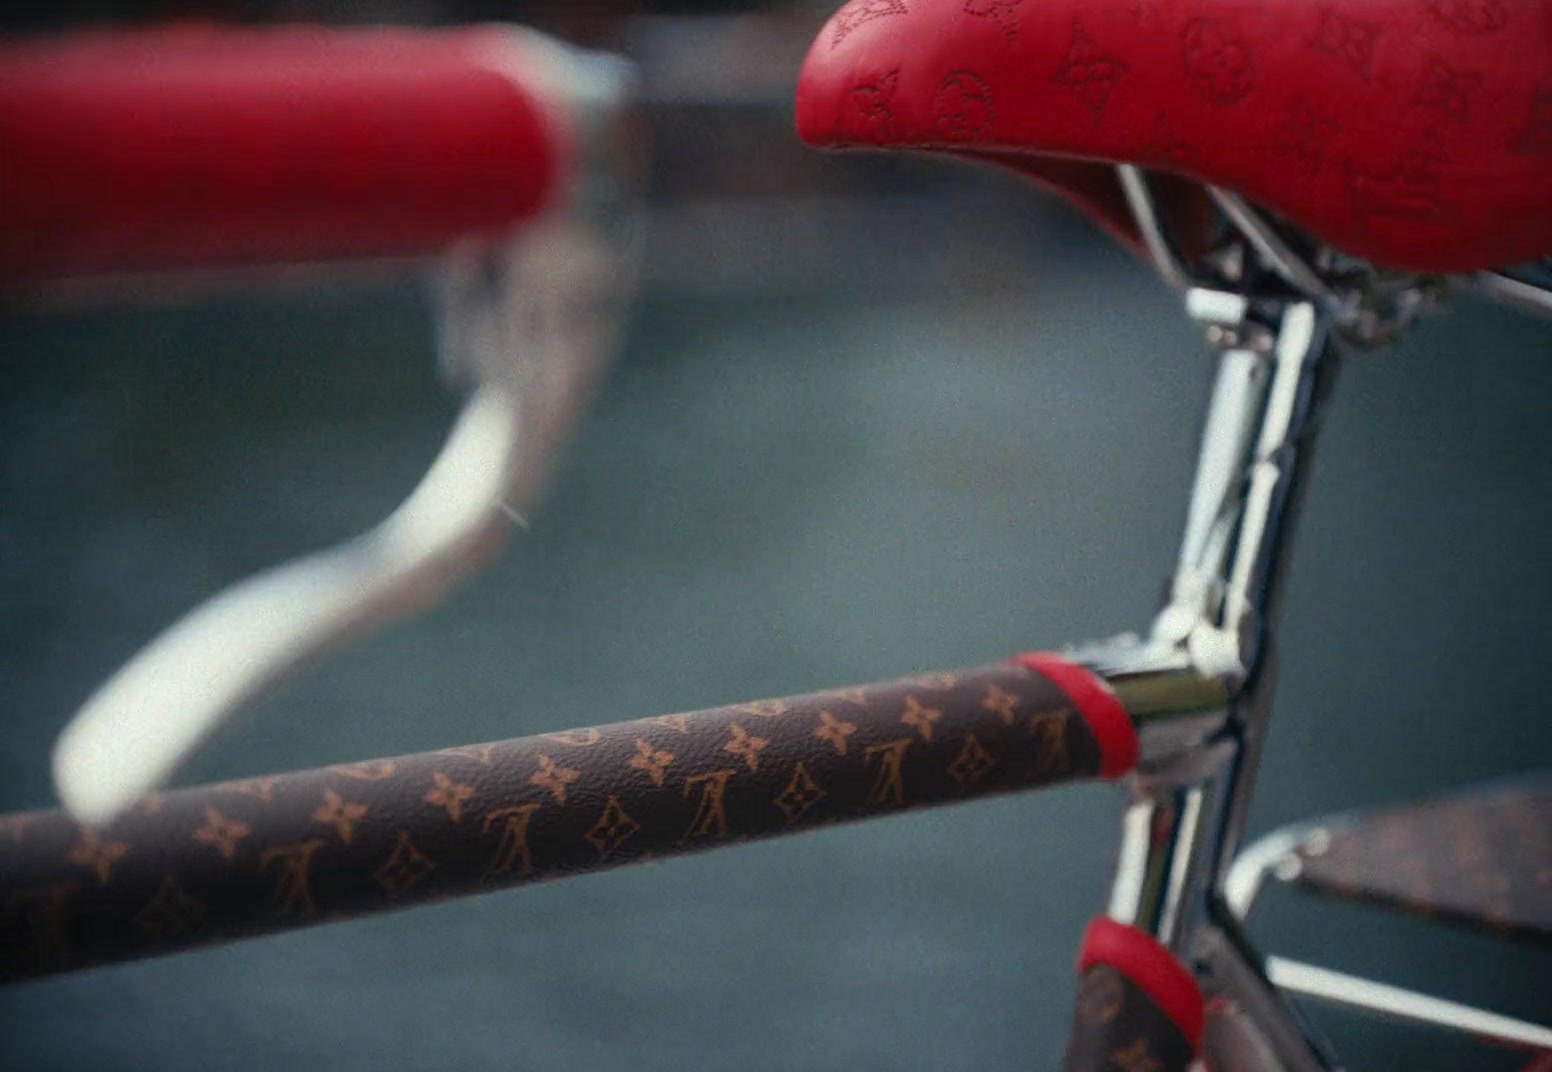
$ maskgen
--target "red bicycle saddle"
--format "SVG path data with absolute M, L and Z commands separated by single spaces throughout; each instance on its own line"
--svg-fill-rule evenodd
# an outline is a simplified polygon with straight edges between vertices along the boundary
M 825 147 L 882 147 L 940 151 L 997 161 L 1057 187 L 1123 236 L 1136 237 L 1110 165 L 1124 162 L 1235 190 L 1339 249 L 1382 266 L 1420 271 L 1471 271 L 1527 261 L 1552 253 L 1552 0 L 852 0 L 832 17 L 809 51 L 798 88 L 797 124 L 804 141 Z M 1206 202 L 1174 183 L 1165 199 L 1201 220 Z

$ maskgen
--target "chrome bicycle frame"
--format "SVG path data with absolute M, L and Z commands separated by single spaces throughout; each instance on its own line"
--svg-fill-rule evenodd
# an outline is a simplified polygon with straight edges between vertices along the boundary
M 1267 845 L 1242 856 L 1239 850 L 1275 694 L 1277 632 L 1294 531 L 1320 418 L 1339 369 L 1338 334 L 1360 345 L 1382 342 L 1437 304 L 1441 281 L 1414 277 L 1370 287 L 1363 272 L 1328 280 L 1314 265 L 1340 259 L 1325 249 L 1306 259 L 1263 217 L 1234 193 L 1209 188 L 1233 236 L 1217 256 L 1218 269 L 1188 267 L 1173 249 L 1142 171 L 1127 165 L 1117 171 L 1145 246 L 1162 278 L 1183 291 L 1184 305 L 1218 353 L 1218 371 L 1208 408 L 1177 567 L 1165 605 L 1145 642 L 1128 639 L 1076 656 L 1110 676 L 1169 664 L 1226 681 L 1229 696 L 1221 717 L 1207 727 L 1189 761 L 1148 766 L 1149 738 L 1179 728 L 1143 725 L 1144 758 L 1127 813 L 1108 915 L 1147 931 L 1193 965 L 1205 991 L 1251 1031 L 1256 1063 L 1291 1072 L 1313 1072 L 1338 1067 L 1329 1050 L 1283 995 L 1285 991 L 1526 1045 L 1552 1046 L 1552 1031 L 1495 1014 L 1257 953 L 1239 929 L 1266 871 L 1288 853 Z M 1482 273 L 1466 281 L 1469 288 L 1544 316 L 1552 313 L 1552 290 L 1509 274 Z

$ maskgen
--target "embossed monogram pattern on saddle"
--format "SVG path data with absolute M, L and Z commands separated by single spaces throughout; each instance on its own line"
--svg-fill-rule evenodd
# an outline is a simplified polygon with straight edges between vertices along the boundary
M 799 81 L 797 123 L 804 140 L 823 147 L 888 147 L 957 153 L 1011 167 L 1068 196 L 1136 246 L 1142 244 L 1118 197 L 1112 164 L 1127 163 L 1232 190 L 1339 250 L 1390 268 L 1442 273 L 1498 268 L 1552 254 L 1552 0 L 1323 0 L 1311 3 L 1209 5 L 1196 0 L 855 0 L 839 12 L 811 49 Z M 1207 197 L 1203 190 L 1162 185 L 1176 212 L 1199 212 Z
M 521 739 L 165 793 L 153 814 L 138 808 L 106 830 L 83 829 L 58 811 L 7 817 L 0 829 L 0 979 L 14 979 L 386 909 L 907 809 L 1098 775 L 1102 752 L 1090 725 L 1063 691 L 1039 673 L 1013 662 L 972 670 Z

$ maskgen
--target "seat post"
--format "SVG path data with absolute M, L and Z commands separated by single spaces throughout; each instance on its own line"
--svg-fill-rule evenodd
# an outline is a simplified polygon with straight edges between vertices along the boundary
M 1136 799 L 1125 816 L 1121 854 L 1108 912 L 1113 919 L 1140 928 L 1203 969 L 1210 990 L 1215 976 L 1226 986 L 1221 943 L 1202 942 L 1216 931 L 1223 880 L 1238 846 L 1252 794 L 1275 686 L 1275 634 L 1300 498 L 1309 470 L 1315 428 L 1338 363 L 1330 342 L 1331 312 L 1325 303 L 1306 300 L 1259 301 L 1234 292 L 1188 289 L 1185 304 L 1219 353 L 1219 370 L 1209 403 L 1176 571 L 1147 647 L 1179 651 L 1200 675 L 1226 681 L 1231 699 L 1218 737 L 1189 767 L 1146 770 L 1138 777 Z M 1322 1069 L 1329 1065 L 1284 1004 L 1269 999 L 1244 1010 L 1253 1018 L 1290 1017 L 1265 1029 L 1283 1065 L 1291 1069 Z M 1231 976 L 1238 983 L 1262 973 L 1248 954 Z

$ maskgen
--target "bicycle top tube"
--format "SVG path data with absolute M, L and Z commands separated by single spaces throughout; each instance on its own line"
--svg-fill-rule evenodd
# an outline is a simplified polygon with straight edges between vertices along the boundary
M 0 901 L 14 908 L 0 919 L 0 983 L 181 949 L 814 829 L 821 826 L 1075 781 L 1115 778 L 1197 747 L 1190 730 L 1222 722 L 1224 683 L 1180 668 L 1105 677 L 1059 656 L 1026 655 L 984 667 L 400 757 L 351 763 L 153 795 L 107 826 L 82 826 L 62 811 L 25 813 L 0 820 Z

